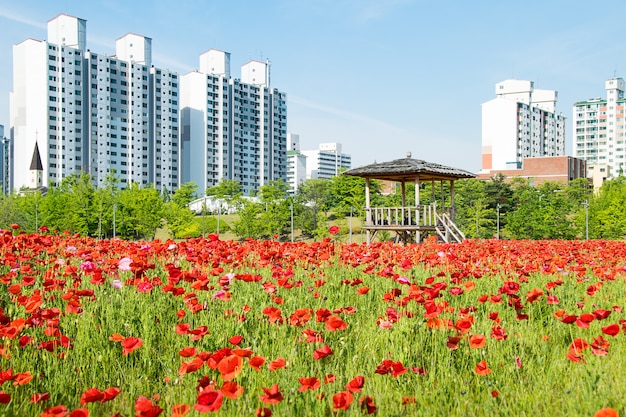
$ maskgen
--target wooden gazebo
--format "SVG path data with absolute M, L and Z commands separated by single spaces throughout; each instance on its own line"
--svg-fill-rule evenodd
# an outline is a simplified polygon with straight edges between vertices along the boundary
M 378 231 L 388 231 L 396 233 L 399 241 L 404 243 L 421 242 L 426 235 L 435 234 L 444 242 L 461 242 L 465 237 L 455 224 L 454 191 L 454 180 L 468 178 L 474 178 L 475 174 L 467 171 L 421 160 L 412 159 L 410 152 L 406 158 L 382 163 L 375 163 L 345 171 L 343 175 L 362 177 L 366 180 L 365 212 L 366 216 L 363 228 L 366 232 L 367 241 L 369 245 Z M 401 183 L 402 207 L 370 207 L 370 181 L 373 179 L 397 182 Z M 430 181 L 432 190 L 432 200 L 427 204 L 420 204 L 420 185 Z M 406 201 L 406 182 L 414 182 L 416 188 L 414 205 Z M 434 198 L 436 181 L 440 183 L 441 195 L 441 201 Z M 444 181 L 449 181 L 449 196 L 446 200 L 443 185 Z

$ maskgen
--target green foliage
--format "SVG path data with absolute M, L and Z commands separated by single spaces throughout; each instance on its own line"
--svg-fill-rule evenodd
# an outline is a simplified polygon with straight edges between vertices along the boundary
M 498 235 L 508 239 L 583 239 L 589 230 L 589 238 L 622 239 L 626 236 L 626 180 L 622 177 L 607 181 L 596 194 L 592 193 L 588 181 L 579 178 L 569 184 L 547 183 L 532 187 L 527 179 L 515 178 L 509 180 L 500 174 L 486 181 L 473 179 L 455 181 L 455 222 L 468 238 L 490 238 Z M 23 194 L 0 195 L 0 228 L 8 228 L 15 223 L 29 233 L 41 227 L 102 238 L 115 236 L 131 239 L 151 237 L 164 219 L 173 237 L 201 236 L 218 231 L 217 221 L 208 216 L 194 216 L 186 207 L 195 196 L 197 188 L 193 183 L 184 184 L 171 195 L 134 184 L 123 190 L 118 190 L 119 180 L 111 171 L 103 187 L 95 189 L 89 175 L 71 175 L 45 194 L 24 190 Z M 327 223 L 351 216 L 363 219 L 365 202 L 365 182 L 363 178 L 340 175 L 331 179 L 307 180 L 301 184 L 296 196 L 287 196 L 288 186 L 282 181 L 271 181 L 258 190 L 261 203 L 243 202 L 240 182 L 226 179 L 206 192 L 230 207 L 238 207 L 239 220 L 232 222 L 232 229 L 239 238 L 274 239 L 289 240 L 293 216 L 293 228 L 304 237 L 320 239 L 327 236 Z M 383 197 L 380 182 L 370 181 L 370 206 L 399 207 L 402 203 L 400 184 L 395 184 L 396 191 Z M 442 187 L 439 183 L 421 183 L 420 202 L 426 204 L 436 201 L 439 206 L 443 192 L 446 205 L 450 203 L 450 184 L 445 181 Z M 415 183 L 406 182 L 406 205 L 415 204 Z M 229 226 L 220 222 L 219 231 L 224 232 Z
M 234 233 L 241 239 L 251 238 L 255 238 L 261 235 L 264 230 L 264 225 L 260 218 L 262 211 L 261 205 L 247 200 L 243 200 L 242 208 L 238 212 L 239 216 L 239 220 L 234 223 L 233 228 Z
M 595 237 L 599 237 L 607 239 L 622 239 L 626 238 L 626 210 L 623 209 L 626 207 L 626 178 L 621 177 L 605 182 L 596 198 L 592 200 L 589 207 L 590 219 L 590 234 Z
M 352 209 L 357 213 L 362 213 L 365 203 L 365 195 L 366 179 L 359 177 L 342 175 L 338 175 L 330 179 L 330 185 L 329 187 L 332 210 L 342 215 L 349 215 Z M 380 183 L 377 181 L 370 181 L 370 193 L 371 199 L 370 204 L 375 205 L 379 202 L 383 201 L 380 195 Z
M 157 190 L 153 188 L 143 188 L 134 182 L 131 186 L 121 191 L 117 197 L 118 202 L 117 207 L 117 215 L 119 215 L 119 223 L 117 224 L 118 236 L 127 239 L 152 239 L 156 230 L 161 224 L 163 217 L 163 202 Z
M 241 198 L 243 194 L 243 190 L 241 185 L 238 181 L 234 180 L 227 179 L 223 179 L 218 185 L 211 187 L 206 190 L 206 196 L 214 196 L 219 199 L 225 200 L 229 205 L 233 205 L 238 203 Z
M 196 198 L 197 186 L 196 182 L 188 182 L 183 184 L 176 190 L 172 196 L 172 202 L 176 204 L 178 207 L 185 208 Z

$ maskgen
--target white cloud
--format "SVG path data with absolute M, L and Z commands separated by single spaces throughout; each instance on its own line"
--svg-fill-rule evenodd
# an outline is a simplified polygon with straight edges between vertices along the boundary
M 43 23 L 39 21 L 35 21 L 28 18 L 13 13 L 4 9 L 0 8 L 0 17 L 15 22 L 27 25 L 35 28 L 40 29 L 47 30 L 47 23 Z
M 289 94 L 288 95 L 288 102 L 325 113 L 336 117 L 366 125 L 374 126 L 378 128 L 387 129 L 396 133 L 405 134 L 405 130 L 381 120 L 375 119 L 368 116 L 332 107 L 317 103 Z

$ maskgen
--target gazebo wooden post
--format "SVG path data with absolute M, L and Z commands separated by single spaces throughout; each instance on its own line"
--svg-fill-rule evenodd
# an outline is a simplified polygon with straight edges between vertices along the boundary
M 416 226 L 418 226 L 420 222 L 420 181 L 418 176 L 415 181 L 415 205 L 416 209 L 415 216 L 415 222 Z M 419 230 L 420 229 L 417 229 L 416 234 L 416 243 L 419 243 L 421 240 L 421 234 Z
M 402 204 L 402 211 L 401 209 L 402 217 L 402 223 L 404 223 L 404 219 L 406 218 L 405 210 L 406 206 L 406 192 L 405 181 L 401 181 Z
M 365 192 L 366 214 L 366 225 L 371 227 L 372 222 L 372 218 L 370 208 L 370 179 L 366 177 L 365 186 Z M 366 231 L 366 235 L 367 245 L 370 245 L 371 241 L 371 233 L 369 227 Z
M 443 184 L 443 180 L 440 180 L 440 184 L 441 200 L 442 213 L 446 212 L 445 211 L 445 197 Z
M 450 215 L 453 222 L 455 221 L 455 202 L 454 204 L 455 197 L 454 184 L 454 180 L 450 180 L 450 197 L 451 211 Z

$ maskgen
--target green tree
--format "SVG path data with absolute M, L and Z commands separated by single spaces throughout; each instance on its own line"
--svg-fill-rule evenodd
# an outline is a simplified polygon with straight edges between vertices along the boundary
M 243 191 L 241 183 L 235 180 L 228 179 L 224 179 L 217 185 L 206 189 L 206 196 L 213 196 L 218 199 L 224 200 L 230 207 L 234 206 L 240 203 L 241 198 L 243 194 Z
M 626 206 L 626 177 L 619 177 L 608 181 L 602 185 L 596 198 L 592 199 L 590 203 L 589 210 L 590 235 L 594 238 L 611 239 L 624 239 L 626 236 L 626 213 L 624 209 Z
M 331 208 L 339 215 L 345 216 L 350 214 L 351 210 L 361 215 L 365 206 L 365 189 L 366 181 L 364 178 L 345 175 L 338 175 L 330 179 L 330 188 Z M 370 183 L 370 204 L 373 206 L 382 204 L 383 200 L 380 191 L 381 186 L 379 181 L 372 180 Z
M 92 208 L 95 191 L 91 178 L 88 174 L 77 175 L 73 174 L 64 179 L 58 187 L 52 187 L 49 189 L 41 207 L 42 223 L 46 225 L 51 229 L 63 231 L 65 230 L 80 234 L 87 235 L 97 231 L 97 221 Z
M 241 239 L 251 238 L 255 239 L 260 237 L 264 232 L 263 220 L 260 218 L 263 211 L 262 205 L 248 200 L 242 200 L 242 206 L 238 213 L 239 215 L 239 220 L 235 221 L 233 225 L 233 232 Z
M 326 179 L 310 179 L 300 183 L 294 202 L 294 208 L 296 215 L 297 221 L 303 234 L 307 236 L 313 236 L 318 228 L 318 217 L 319 213 L 328 210 L 330 203 L 330 196 L 329 192 L 330 186 L 330 181 Z
M 268 183 L 260 187 L 259 194 L 262 206 L 265 205 L 265 210 L 261 216 L 263 227 L 262 238 L 271 238 L 277 235 L 283 239 L 290 231 L 290 223 L 292 199 L 288 197 L 289 186 L 283 180 L 273 180 Z
M 191 202 L 196 198 L 197 186 L 196 182 L 189 182 L 181 184 L 179 188 L 175 190 L 170 200 L 179 207 L 182 208 L 188 207 Z
M 153 239 L 157 228 L 161 225 L 163 217 L 163 202 L 157 190 L 151 187 L 142 188 L 137 183 L 133 183 L 128 187 L 120 192 L 118 198 L 118 207 L 117 212 L 119 215 L 118 226 L 119 236 L 128 239 Z

